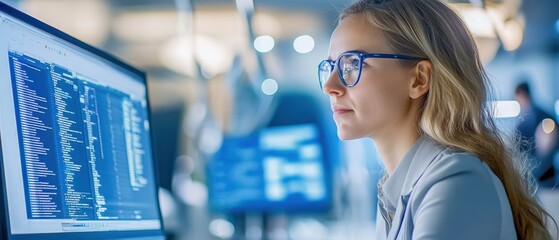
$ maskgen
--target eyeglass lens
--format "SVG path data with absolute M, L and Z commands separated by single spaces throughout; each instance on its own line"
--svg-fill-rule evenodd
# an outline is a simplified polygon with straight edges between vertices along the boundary
M 340 74 L 342 82 L 345 86 L 354 86 L 356 83 L 359 77 L 361 65 L 361 59 L 359 55 L 355 53 L 345 53 L 341 55 L 335 63 L 338 70 L 341 74 Z M 323 61 L 319 66 L 319 81 L 322 88 L 324 86 L 333 70 L 330 61 Z

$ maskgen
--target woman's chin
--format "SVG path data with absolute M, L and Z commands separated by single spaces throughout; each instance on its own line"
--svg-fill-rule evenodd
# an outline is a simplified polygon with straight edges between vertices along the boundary
M 351 140 L 356 139 L 361 137 L 349 132 L 338 129 L 338 137 L 342 140 Z

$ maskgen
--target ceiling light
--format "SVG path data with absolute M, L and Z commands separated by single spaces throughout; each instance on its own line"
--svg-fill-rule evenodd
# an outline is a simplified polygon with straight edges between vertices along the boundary
M 492 106 L 494 111 L 492 115 L 496 118 L 508 118 L 515 117 L 519 116 L 521 111 L 521 107 L 519 103 L 516 101 L 495 101 Z
M 260 36 L 256 38 L 255 39 L 253 44 L 255 49 L 259 52 L 264 53 L 271 51 L 274 47 L 275 43 L 274 39 L 270 36 L 268 35 L 264 35 L 266 36 Z
M 293 46 L 296 51 L 303 54 L 303 53 L 307 53 L 312 51 L 314 48 L 315 44 L 314 40 L 311 36 L 307 35 L 303 35 L 296 38 L 293 43 Z
M 273 95 L 277 92 L 278 88 L 278 82 L 273 79 L 267 79 L 265 80 L 264 80 L 261 86 L 261 89 L 264 94 L 269 95 Z

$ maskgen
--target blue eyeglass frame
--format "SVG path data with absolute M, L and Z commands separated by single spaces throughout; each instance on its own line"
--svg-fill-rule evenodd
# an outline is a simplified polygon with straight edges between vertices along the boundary
M 336 65 L 338 69 L 338 75 L 340 80 L 344 86 L 348 88 L 353 87 L 358 84 L 361 75 L 363 63 L 365 59 L 370 58 L 380 58 L 391 59 L 414 60 L 426 60 L 426 58 L 415 57 L 407 55 L 397 54 L 375 53 L 368 53 L 356 50 L 346 51 L 339 55 L 336 61 L 330 60 L 322 60 L 318 66 L 318 79 L 321 89 L 323 88 L 323 84 L 320 80 L 321 74 L 321 67 L 325 61 L 330 65 L 330 74 L 333 70 Z M 357 79 L 354 84 L 348 84 L 345 80 L 342 75 L 341 66 L 339 65 L 340 59 L 344 56 L 350 54 L 356 54 L 359 56 L 360 62 L 359 70 L 358 74 Z M 325 80 L 324 84 L 327 82 Z

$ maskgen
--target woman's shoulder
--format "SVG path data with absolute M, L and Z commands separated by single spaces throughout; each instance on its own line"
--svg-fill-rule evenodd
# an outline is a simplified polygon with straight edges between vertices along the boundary
M 425 192 L 429 191 L 434 185 L 441 185 L 446 188 L 455 188 L 473 192 L 477 195 L 487 195 L 498 201 L 499 190 L 502 186 L 500 181 L 486 163 L 473 154 L 448 147 L 440 153 L 426 169 L 414 187 L 414 191 Z
M 440 152 L 439 154 L 425 171 L 425 176 L 436 177 L 444 177 L 457 174 L 464 173 L 476 173 L 485 175 L 489 175 L 490 172 L 487 172 L 488 168 L 487 164 L 476 156 L 468 152 L 457 150 L 451 147 L 449 147 Z
M 460 176 L 460 179 L 468 180 L 474 178 L 477 180 L 492 181 L 492 173 L 487 164 L 471 153 L 459 150 L 450 146 L 443 145 L 435 141 L 427 136 L 423 136 L 420 145 L 415 153 L 403 187 L 403 194 L 409 193 L 414 189 L 418 187 L 424 188 L 436 183 L 452 177 Z
M 509 203 L 501 182 L 491 170 L 487 164 L 474 155 L 466 152 L 446 148 L 434 159 L 417 182 L 409 196 L 410 211 L 415 223 L 441 221 L 447 223 L 445 231 L 462 231 L 466 229 L 490 236 L 494 239 L 508 239 L 504 236 L 514 236 L 514 225 Z M 428 233 L 431 229 L 436 227 L 424 225 L 422 230 L 417 230 L 420 232 L 424 231 Z

